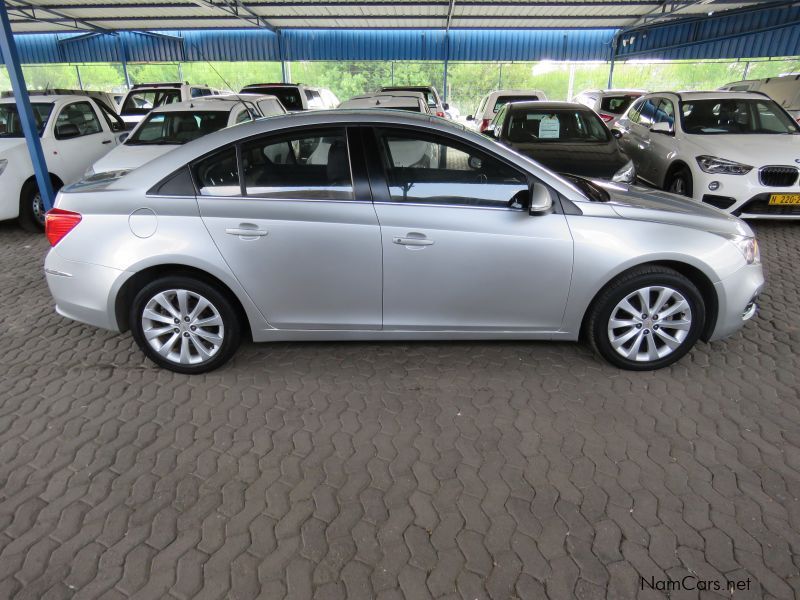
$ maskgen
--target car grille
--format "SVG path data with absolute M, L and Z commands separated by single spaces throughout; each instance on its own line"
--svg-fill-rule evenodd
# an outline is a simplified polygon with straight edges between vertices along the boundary
M 776 187 L 788 187 L 794 185 L 798 178 L 798 172 L 797 168 L 789 166 L 766 166 L 759 169 L 759 179 L 761 184 L 765 186 Z
M 800 205 L 769 205 L 769 194 L 761 194 L 756 196 L 733 212 L 734 216 L 739 216 L 743 214 L 774 216 L 787 216 L 800 217 Z

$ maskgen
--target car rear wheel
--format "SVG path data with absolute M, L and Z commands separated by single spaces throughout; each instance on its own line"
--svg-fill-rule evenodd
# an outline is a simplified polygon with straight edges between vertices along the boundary
M 45 218 L 45 209 L 43 200 L 36 181 L 30 181 L 24 185 L 21 193 L 19 215 L 19 222 L 21 227 L 27 231 L 36 232 L 40 232 L 44 230 Z M 58 192 L 61 186 L 53 180 L 52 184 L 54 193 Z
M 221 366 L 231 358 L 238 347 L 241 337 L 241 326 L 235 309 L 227 297 L 203 281 L 186 276 L 163 277 L 147 285 L 138 292 L 132 304 L 129 319 L 134 339 L 146 355 L 158 365 L 173 371 L 190 374 L 208 372 Z
M 587 328 L 592 345 L 597 352 L 616 367 L 632 370 L 649 370 L 662 368 L 676 362 L 692 348 L 702 331 L 705 320 L 705 306 L 701 295 L 696 287 L 688 278 L 669 268 L 653 266 L 640 268 L 623 275 L 604 289 L 593 304 Z
M 693 185 L 691 173 L 687 167 L 683 166 L 672 172 L 667 183 L 667 191 L 679 195 L 688 197 L 692 197 L 693 191 Z

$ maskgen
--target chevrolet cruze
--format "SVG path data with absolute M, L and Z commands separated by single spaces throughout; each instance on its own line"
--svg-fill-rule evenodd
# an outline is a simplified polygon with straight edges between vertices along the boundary
M 583 335 L 602 356 L 618 367 L 639 370 L 665 367 L 687 353 L 698 339 L 716 340 L 732 334 L 757 312 L 755 302 L 764 282 L 756 240 L 747 224 L 712 207 L 690 204 L 672 195 L 616 184 L 559 177 L 537 163 L 481 135 L 432 116 L 372 109 L 311 112 L 242 124 L 195 140 L 134 171 L 99 175 L 64 189 L 47 217 L 47 234 L 53 247 L 44 262 L 47 280 L 60 315 L 113 331 L 130 331 L 144 353 L 160 366 L 184 373 L 200 373 L 220 366 L 233 355 L 240 341 L 482 339 L 576 340 Z

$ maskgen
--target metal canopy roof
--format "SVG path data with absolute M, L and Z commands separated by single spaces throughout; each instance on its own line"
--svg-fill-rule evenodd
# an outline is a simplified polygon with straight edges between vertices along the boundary
M 729 0 L 370 0 L 359 1 L 337 0 L 6 0 L 14 33 L 83 31 L 158 30 L 257 28 L 272 30 L 286 29 L 624 29 L 654 22 L 667 21 L 751 6 L 768 6 L 773 2 Z

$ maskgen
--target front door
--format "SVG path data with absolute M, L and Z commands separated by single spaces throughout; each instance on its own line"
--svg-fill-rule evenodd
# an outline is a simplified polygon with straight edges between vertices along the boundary
M 447 136 L 414 129 L 378 129 L 376 139 L 380 160 L 369 164 L 382 236 L 384 330 L 473 331 L 557 331 L 561 326 L 572 273 L 573 242 L 563 213 L 531 217 L 526 208 L 530 177 L 524 172 L 481 149 Z
M 114 147 L 117 142 L 112 132 L 103 124 L 92 103 L 88 99 L 67 104 L 62 107 L 55 119 L 54 125 L 53 138 L 49 144 L 47 160 L 52 166 L 52 170 L 62 178 L 66 185 L 80 179 L 85 171 Z
M 202 217 L 221 253 L 245 290 L 273 327 L 288 330 L 373 330 L 381 327 L 381 235 L 369 193 L 353 186 L 347 138 L 344 128 L 313 129 L 305 128 L 291 133 L 271 134 L 240 144 L 238 161 L 235 145 L 194 165 L 194 175 L 200 189 L 198 200 Z

